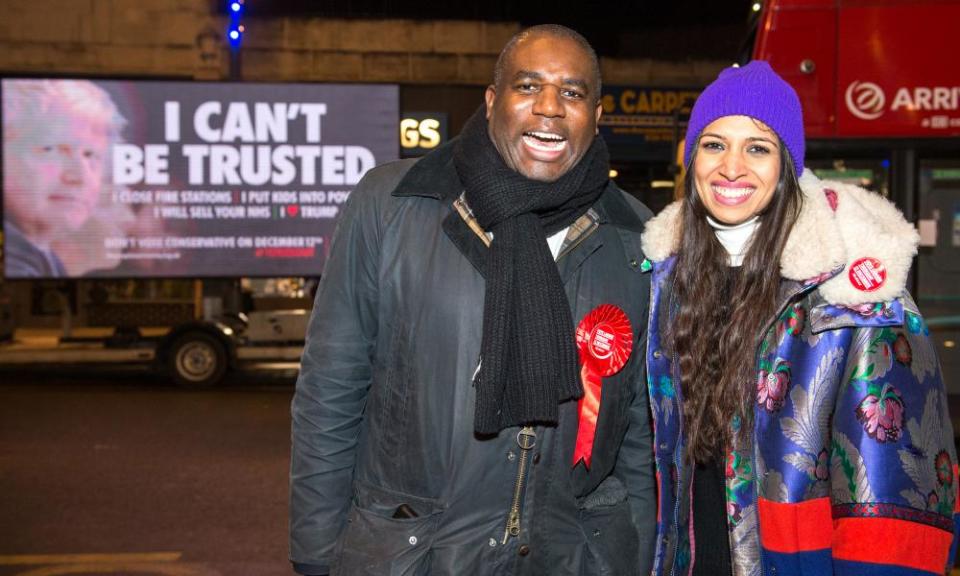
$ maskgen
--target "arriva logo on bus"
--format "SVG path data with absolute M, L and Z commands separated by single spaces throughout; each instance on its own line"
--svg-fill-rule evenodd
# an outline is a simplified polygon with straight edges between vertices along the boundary
M 891 113 L 899 110 L 914 111 L 926 110 L 931 111 L 941 110 L 946 111 L 955 111 L 960 109 L 960 86 L 952 87 L 934 86 L 936 87 L 902 87 L 898 88 L 889 107 Z M 880 118 L 885 112 L 886 97 L 883 89 L 875 83 L 856 80 L 850 83 L 845 92 L 845 102 L 850 113 L 863 120 L 874 120 Z

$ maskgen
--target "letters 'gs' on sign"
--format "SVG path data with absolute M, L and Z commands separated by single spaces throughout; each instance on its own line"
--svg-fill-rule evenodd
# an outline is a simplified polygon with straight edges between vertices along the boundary
M 402 114 L 400 122 L 400 144 L 401 156 L 406 158 L 422 156 L 437 148 L 441 144 L 448 140 L 448 122 L 447 113 L 437 112 L 408 112 Z

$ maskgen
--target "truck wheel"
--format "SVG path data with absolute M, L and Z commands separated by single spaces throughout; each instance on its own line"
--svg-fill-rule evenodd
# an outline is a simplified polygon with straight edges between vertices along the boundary
M 177 385 L 187 388 L 205 388 L 217 384 L 223 377 L 227 368 L 227 355 L 223 344 L 216 338 L 210 335 L 199 332 L 193 332 L 181 336 L 174 341 L 169 350 L 168 359 L 168 366 L 170 373 Z

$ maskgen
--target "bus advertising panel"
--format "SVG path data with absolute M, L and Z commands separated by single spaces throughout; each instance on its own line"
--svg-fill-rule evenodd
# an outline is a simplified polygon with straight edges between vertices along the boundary
M 320 276 L 336 223 L 353 188 L 368 169 L 398 157 L 398 87 L 394 85 L 302 84 L 261 84 L 51 79 L 4 79 L 0 85 L 3 115 L 3 190 L 4 272 L 5 278 Z

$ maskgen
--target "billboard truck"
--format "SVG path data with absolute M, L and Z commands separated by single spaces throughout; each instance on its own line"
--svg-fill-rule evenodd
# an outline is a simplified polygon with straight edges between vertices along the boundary
M 399 97 L 397 85 L 323 84 L 268 84 L 5 78 L 0 84 L 3 118 L 3 276 L 6 281 L 117 279 L 208 279 L 272 277 L 320 277 L 329 249 L 329 242 L 348 196 L 364 173 L 376 165 L 398 158 Z M 0 363 L 104 361 L 152 361 L 167 366 L 180 384 L 199 386 L 216 383 L 229 365 L 245 359 L 298 359 L 308 313 L 300 312 L 237 314 L 228 319 L 194 319 L 171 327 L 155 337 L 138 336 L 137 326 L 124 326 L 121 334 L 96 342 L 62 342 L 51 348 L 6 343 L 0 349 Z
M 917 2 L 909 0 L 771 0 L 764 3 L 757 25 L 752 57 L 765 60 L 796 89 L 802 101 L 808 144 L 806 165 L 826 178 L 851 180 L 889 196 L 919 228 L 922 243 L 913 272 L 912 293 L 925 314 L 938 349 L 949 394 L 960 395 L 960 171 L 960 69 L 955 42 L 956 23 L 960 21 L 960 0 Z

